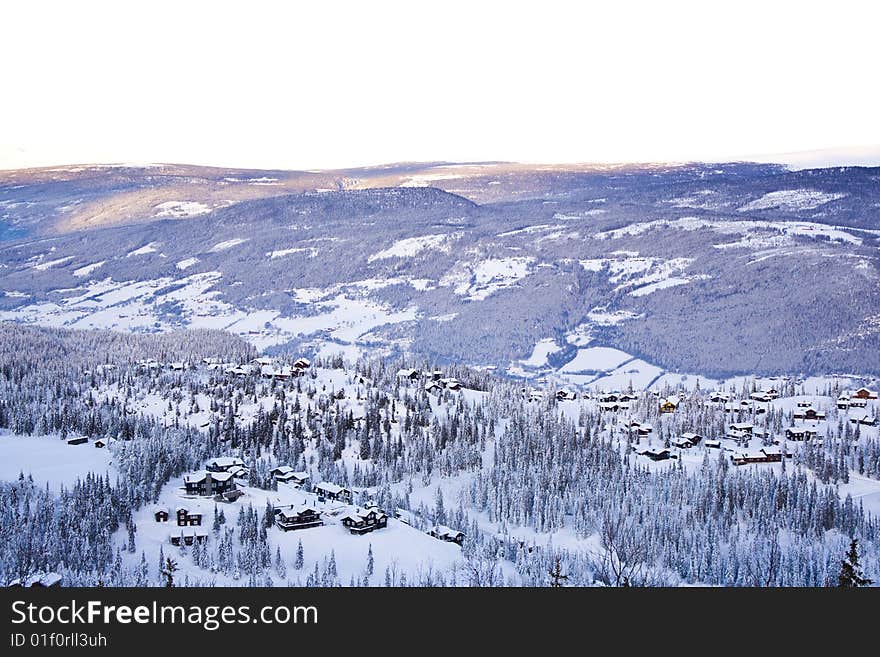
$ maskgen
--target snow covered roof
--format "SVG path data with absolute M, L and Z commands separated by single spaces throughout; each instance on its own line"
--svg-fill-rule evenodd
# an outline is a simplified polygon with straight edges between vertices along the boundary
M 358 521 L 365 519 L 372 513 L 378 516 L 385 516 L 384 512 L 377 508 L 361 509 L 363 508 L 355 508 L 357 509 L 351 510 L 341 517 L 341 519 L 349 519 L 357 522 Z
M 448 536 L 455 537 L 463 534 L 463 532 L 456 530 L 444 525 L 437 525 L 433 528 L 433 532 L 438 536 Z
M 276 508 L 276 512 L 286 517 L 290 517 L 302 515 L 308 513 L 321 513 L 315 508 L 306 504 L 300 505 L 290 505 Z
M 23 585 L 27 587 L 41 586 L 46 587 L 57 585 L 62 581 L 62 577 L 60 574 L 53 572 L 43 573 L 45 572 L 37 572 L 28 577 L 25 581 Z M 21 579 L 16 579 L 9 584 L 12 586 L 21 585 Z
M 345 488 L 336 484 L 328 482 L 321 482 L 316 485 L 316 490 L 318 490 L 333 494 L 338 494 L 346 489 Z
M 185 512 L 190 515 L 203 515 L 200 509 L 196 509 L 191 512 L 188 507 L 184 506 L 178 506 L 175 511 L 176 513 L 180 513 L 181 511 Z
M 233 475 L 228 472 L 213 472 L 200 471 L 193 473 L 185 474 L 183 478 L 185 483 L 199 483 L 205 480 L 209 474 L 213 480 L 222 482 L 230 479 Z
M 216 457 L 207 463 L 215 467 L 226 468 L 234 466 L 243 466 L 244 462 L 241 458 L 235 457 Z
M 290 377 L 293 373 L 293 368 L 286 366 L 278 367 L 274 365 L 261 365 L 261 371 L 260 369 L 261 376 L 268 377 Z
M 208 531 L 199 527 L 185 527 L 175 531 L 169 532 L 169 538 L 182 535 L 185 536 L 204 537 L 208 536 Z

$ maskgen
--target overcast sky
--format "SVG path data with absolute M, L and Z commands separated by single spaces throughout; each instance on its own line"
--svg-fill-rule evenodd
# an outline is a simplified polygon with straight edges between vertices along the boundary
M 880 3 L 835 1 L 814 8 L 805 2 L 673 2 L 453 2 L 162 2 L 26 1 L 1 3 L 0 168 L 100 162 L 174 162 L 262 168 L 328 168 L 413 160 L 561 162 L 724 160 L 838 147 L 869 161 L 880 152 L 880 102 L 878 36 Z

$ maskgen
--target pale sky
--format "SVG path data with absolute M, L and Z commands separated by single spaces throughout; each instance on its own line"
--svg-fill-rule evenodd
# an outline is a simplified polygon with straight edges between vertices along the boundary
M 253 2 L 120 2 L 27 0 L 0 4 L 0 168 L 107 162 L 172 162 L 260 168 L 330 168 L 403 161 L 451 161 L 590 162 L 724 160 L 838 147 L 880 146 L 880 87 L 878 81 L 880 2 L 808 2 L 651 2 L 470 2 Z

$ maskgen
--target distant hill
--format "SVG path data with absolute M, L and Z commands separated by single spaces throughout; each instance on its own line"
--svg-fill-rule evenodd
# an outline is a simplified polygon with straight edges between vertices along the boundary
M 741 373 L 880 373 L 880 168 L 849 167 L 792 171 L 776 164 L 731 164 L 534 166 L 505 163 L 393 165 L 341 171 L 301 172 L 236 170 L 186 166 L 80 166 L 0 172 L 0 320 L 158 332 L 183 325 L 226 329 L 267 350 L 295 349 L 321 353 L 405 352 L 536 376 L 577 359 L 578 349 L 612 346 L 666 370 L 720 377 Z

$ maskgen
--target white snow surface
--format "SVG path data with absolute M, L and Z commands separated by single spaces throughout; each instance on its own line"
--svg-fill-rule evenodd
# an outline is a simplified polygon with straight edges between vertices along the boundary
M 401 258 L 414 257 L 423 251 L 432 249 L 444 251 L 449 251 L 449 242 L 461 237 L 462 233 L 453 233 L 449 234 L 435 234 L 406 238 L 396 241 L 388 248 L 368 257 L 368 262 L 396 257 Z
M 211 208 L 203 203 L 194 201 L 167 201 L 154 206 L 155 212 L 154 217 L 172 217 L 177 218 L 190 217 L 202 215 L 210 212 Z
M 249 241 L 249 238 L 232 238 L 232 239 L 220 242 L 216 244 L 209 249 L 209 252 L 221 252 L 229 249 Z
M 742 212 L 769 209 L 777 209 L 793 211 L 811 210 L 832 201 L 844 198 L 847 194 L 839 193 L 829 193 L 811 189 L 791 189 L 770 192 L 742 206 L 738 210 Z

